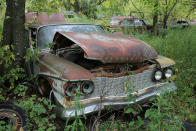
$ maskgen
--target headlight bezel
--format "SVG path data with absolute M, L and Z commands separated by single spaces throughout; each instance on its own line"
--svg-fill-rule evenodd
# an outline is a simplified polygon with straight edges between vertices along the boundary
M 72 83 L 68 84 L 68 85 L 64 91 L 65 95 L 69 97 L 71 97 L 77 92 L 75 91 L 78 87 L 77 83 Z
M 161 81 L 163 78 L 163 71 L 159 69 L 156 69 L 153 74 L 153 78 L 152 76 L 153 81 Z M 159 79 L 156 79 L 156 73 L 159 72 L 161 73 L 161 75 Z
M 65 96 L 70 97 L 75 96 L 73 95 L 77 94 L 77 91 L 76 90 L 78 89 L 80 93 L 78 94 L 83 95 L 89 95 L 93 93 L 95 88 L 94 83 L 91 81 L 85 80 L 85 81 L 69 82 L 67 84 L 65 90 L 64 88 L 64 92 Z M 91 88 L 90 90 L 88 89 Z M 85 88 L 86 87 L 88 88 Z
M 174 71 L 170 68 L 165 68 L 164 71 L 164 78 L 167 79 L 171 78 L 174 74 Z M 166 73 L 169 69 L 171 72 L 171 76 L 169 77 L 166 76 Z
M 156 68 L 153 73 L 152 78 L 153 81 L 156 82 L 160 82 L 167 79 L 171 78 L 174 74 L 174 72 L 172 68 L 171 67 L 167 67 L 165 68 L 161 69 L 163 68 L 159 69 L 161 68 Z M 156 74 L 157 72 L 161 72 L 162 73 L 161 78 L 157 79 L 156 78 Z M 170 77 L 166 77 L 166 72 L 169 70 L 172 72 Z
M 95 88 L 94 83 L 91 81 L 83 81 L 81 85 L 81 92 L 85 95 L 89 95 L 93 93 Z M 88 86 L 88 88 L 92 88 L 90 89 L 91 90 L 84 88 Z

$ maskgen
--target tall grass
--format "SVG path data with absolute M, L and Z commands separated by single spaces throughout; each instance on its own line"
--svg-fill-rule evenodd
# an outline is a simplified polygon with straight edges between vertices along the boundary
M 196 26 L 192 26 L 192 27 L 185 29 L 181 30 L 179 29 L 173 30 L 169 30 L 167 35 L 163 37 L 161 36 L 150 36 L 146 34 L 138 35 L 136 36 L 139 38 L 150 44 L 152 46 L 158 51 L 160 55 L 166 56 L 175 60 L 176 62 L 175 68 L 174 68 L 176 72 L 176 81 L 175 81 L 179 89 L 178 88 L 177 94 L 176 94 L 171 97 L 166 96 L 162 98 L 169 103 L 168 104 L 162 107 L 162 112 L 164 112 L 164 108 L 168 108 L 169 104 L 171 109 L 173 109 L 171 113 L 174 118 L 177 118 L 181 120 L 185 120 L 190 122 L 194 124 L 196 127 Z
M 163 37 L 159 36 L 150 36 L 145 34 L 136 36 L 139 38 L 150 44 L 152 46 L 158 51 L 160 55 L 166 56 L 175 60 L 176 62 L 177 80 L 178 86 L 182 87 L 182 88 L 186 87 L 190 87 L 192 88 L 196 86 L 196 26 L 193 26 L 193 27 L 182 30 L 169 30 L 168 34 L 167 35 Z
M 107 121 L 107 127 L 104 123 L 100 126 L 101 130 L 103 128 L 115 127 L 114 128 L 117 129 L 121 126 L 126 127 L 130 130 L 167 130 L 168 131 L 181 130 L 182 121 L 187 121 L 196 126 L 196 85 L 196 26 L 194 26 L 189 28 L 181 30 L 179 29 L 173 30 L 169 30 L 167 35 L 163 36 L 155 36 L 147 34 L 137 34 L 135 36 L 149 44 L 157 50 L 159 54 L 170 58 L 175 60 L 176 64 L 174 68 L 176 75 L 176 79 L 175 81 L 178 87 L 178 91 L 166 94 L 159 96 L 155 102 L 153 102 L 152 107 L 146 111 L 144 117 L 150 119 L 148 126 L 144 129 L 142 129 L 141 123 L 145 122 L 139 118 L 133 121 L 131 121 L 126 124 L 124 123 L 118 124 L 120 122 L 114 122 L 110 125 Z M 174 120 L 168 122 L 166 119 L 163 123 L 163 117 L 168 117 Z M 113 127 L 116 124 L 120 126 Z

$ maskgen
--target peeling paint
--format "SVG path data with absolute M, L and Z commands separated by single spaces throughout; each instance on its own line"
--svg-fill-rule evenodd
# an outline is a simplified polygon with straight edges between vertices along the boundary
M 72 41 L 82 48 L 83 49 L 85 53 L 85 57 L 88 59 L 99 60 L 103 62 L 104 63 L 134 63 L 141 62 L 145 60 L 153 59 L 157 57 L 157 53 L 153 48 L 141 41 L 133 37 L 114 35 L 116 34 L 93 34 L 87 33 L 67 32 L 57 32 L 54 38 L 54 41 L 61 37 L 63 40 L 63 37 Z

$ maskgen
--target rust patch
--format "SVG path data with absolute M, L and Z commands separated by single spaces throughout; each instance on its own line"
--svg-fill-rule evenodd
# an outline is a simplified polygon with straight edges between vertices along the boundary
M 72 80 L 87 79 L 94 78 L 94 76 L 87 70 L 82 67 L 64 59 L 49 53 L 42 53 L 42 55 L 40 54 L 42 57 L 40 57 L 40 72 L 43 73 L 50 73 L 47 75 L 55 75 L 68 80 Z
M 169 67 L 170 66 L 175 64 L 176 63 L 172 60 L 166 57 L 162 56 L 158 56 L 158 57 L 159 58 L 155 59 L 159 64 L 161 68 Z
M 45 12 L 41 13 L 35 12 L 30 12 L 25 14 L 26 17 L 25 22 L 28 24 L 35 24 L 39 25 L 52 24 L 65 24 L 66 22 L 65 18 L 63 14 L 56 14 L 54 13 L 50 14 L 50 15 Z
M 113 97 L 109 98 L 111 97 L 106 97 L 102 96 L 102 97 L 91 99 L 86 99 L 82 101 L 80 101 L 80 103 L 86 105 L 84 104 L 95 103 L 101 101 L 126 101 L 127 99 L 127 97 L 125 96 L 117 97 Z M 152 91 L 157 88 L 160 88 L 162 85 L 158 86 L 157 86 L 145 89 L 137 93 L 135 93 L 132 95 L 134 99 L 135 98 L 136 98 L 147 93 Z M 73 105 L 73 102 L 71 102 L 71 105 Z
M 60 37 L 64 37 L 72 41 L 82 48 L 84 52 L 87 59 L 99 60 L 103 62 L 104 63 L 132 63 L 143 62 L 141 61 L 152 59 L 157 57 L 157 52 L 151 47 L 145 43 L 141 41 L 136 38 L 127 36 L 125 35 L 107 34 L 93 34 L 87 33 L 67 32 L 57 32 L 54 38 L 54 42 L 56 42 L 57 38 Z
M 96 77 L 119 77 L 131 74 L 134 75 L 135 74 L 142 73 L 142 72 L 151 68 L 151 66 L 147 66 L 143 67 L 134 71 L 127 71 L 125 70 L 119 73 L 109 73 L 104 71 L 103 68 L 99 68 L 96 70 L 92 70 L 95 72 L 97 71 L 98 73 L 94 73 L 92 74 Z M 105 69 L 110 69 L 111 66 L 107 66 L 105 67 L 104 68 Z
M 142 73 L 142 72 L 151 68 L 150 66 L 146 66 L 144 67 L 134 71 L 132 71 L 132 74 L 135 74 Z

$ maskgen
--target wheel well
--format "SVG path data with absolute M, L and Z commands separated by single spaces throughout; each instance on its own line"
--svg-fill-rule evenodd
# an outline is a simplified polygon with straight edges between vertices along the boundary
M 52 88 L 51 84 L 47 78 L 40 76 L 38 78 L 38 90 L 42 96 L 48 97 L 50 93 L 50 92 L 52 89 Z

